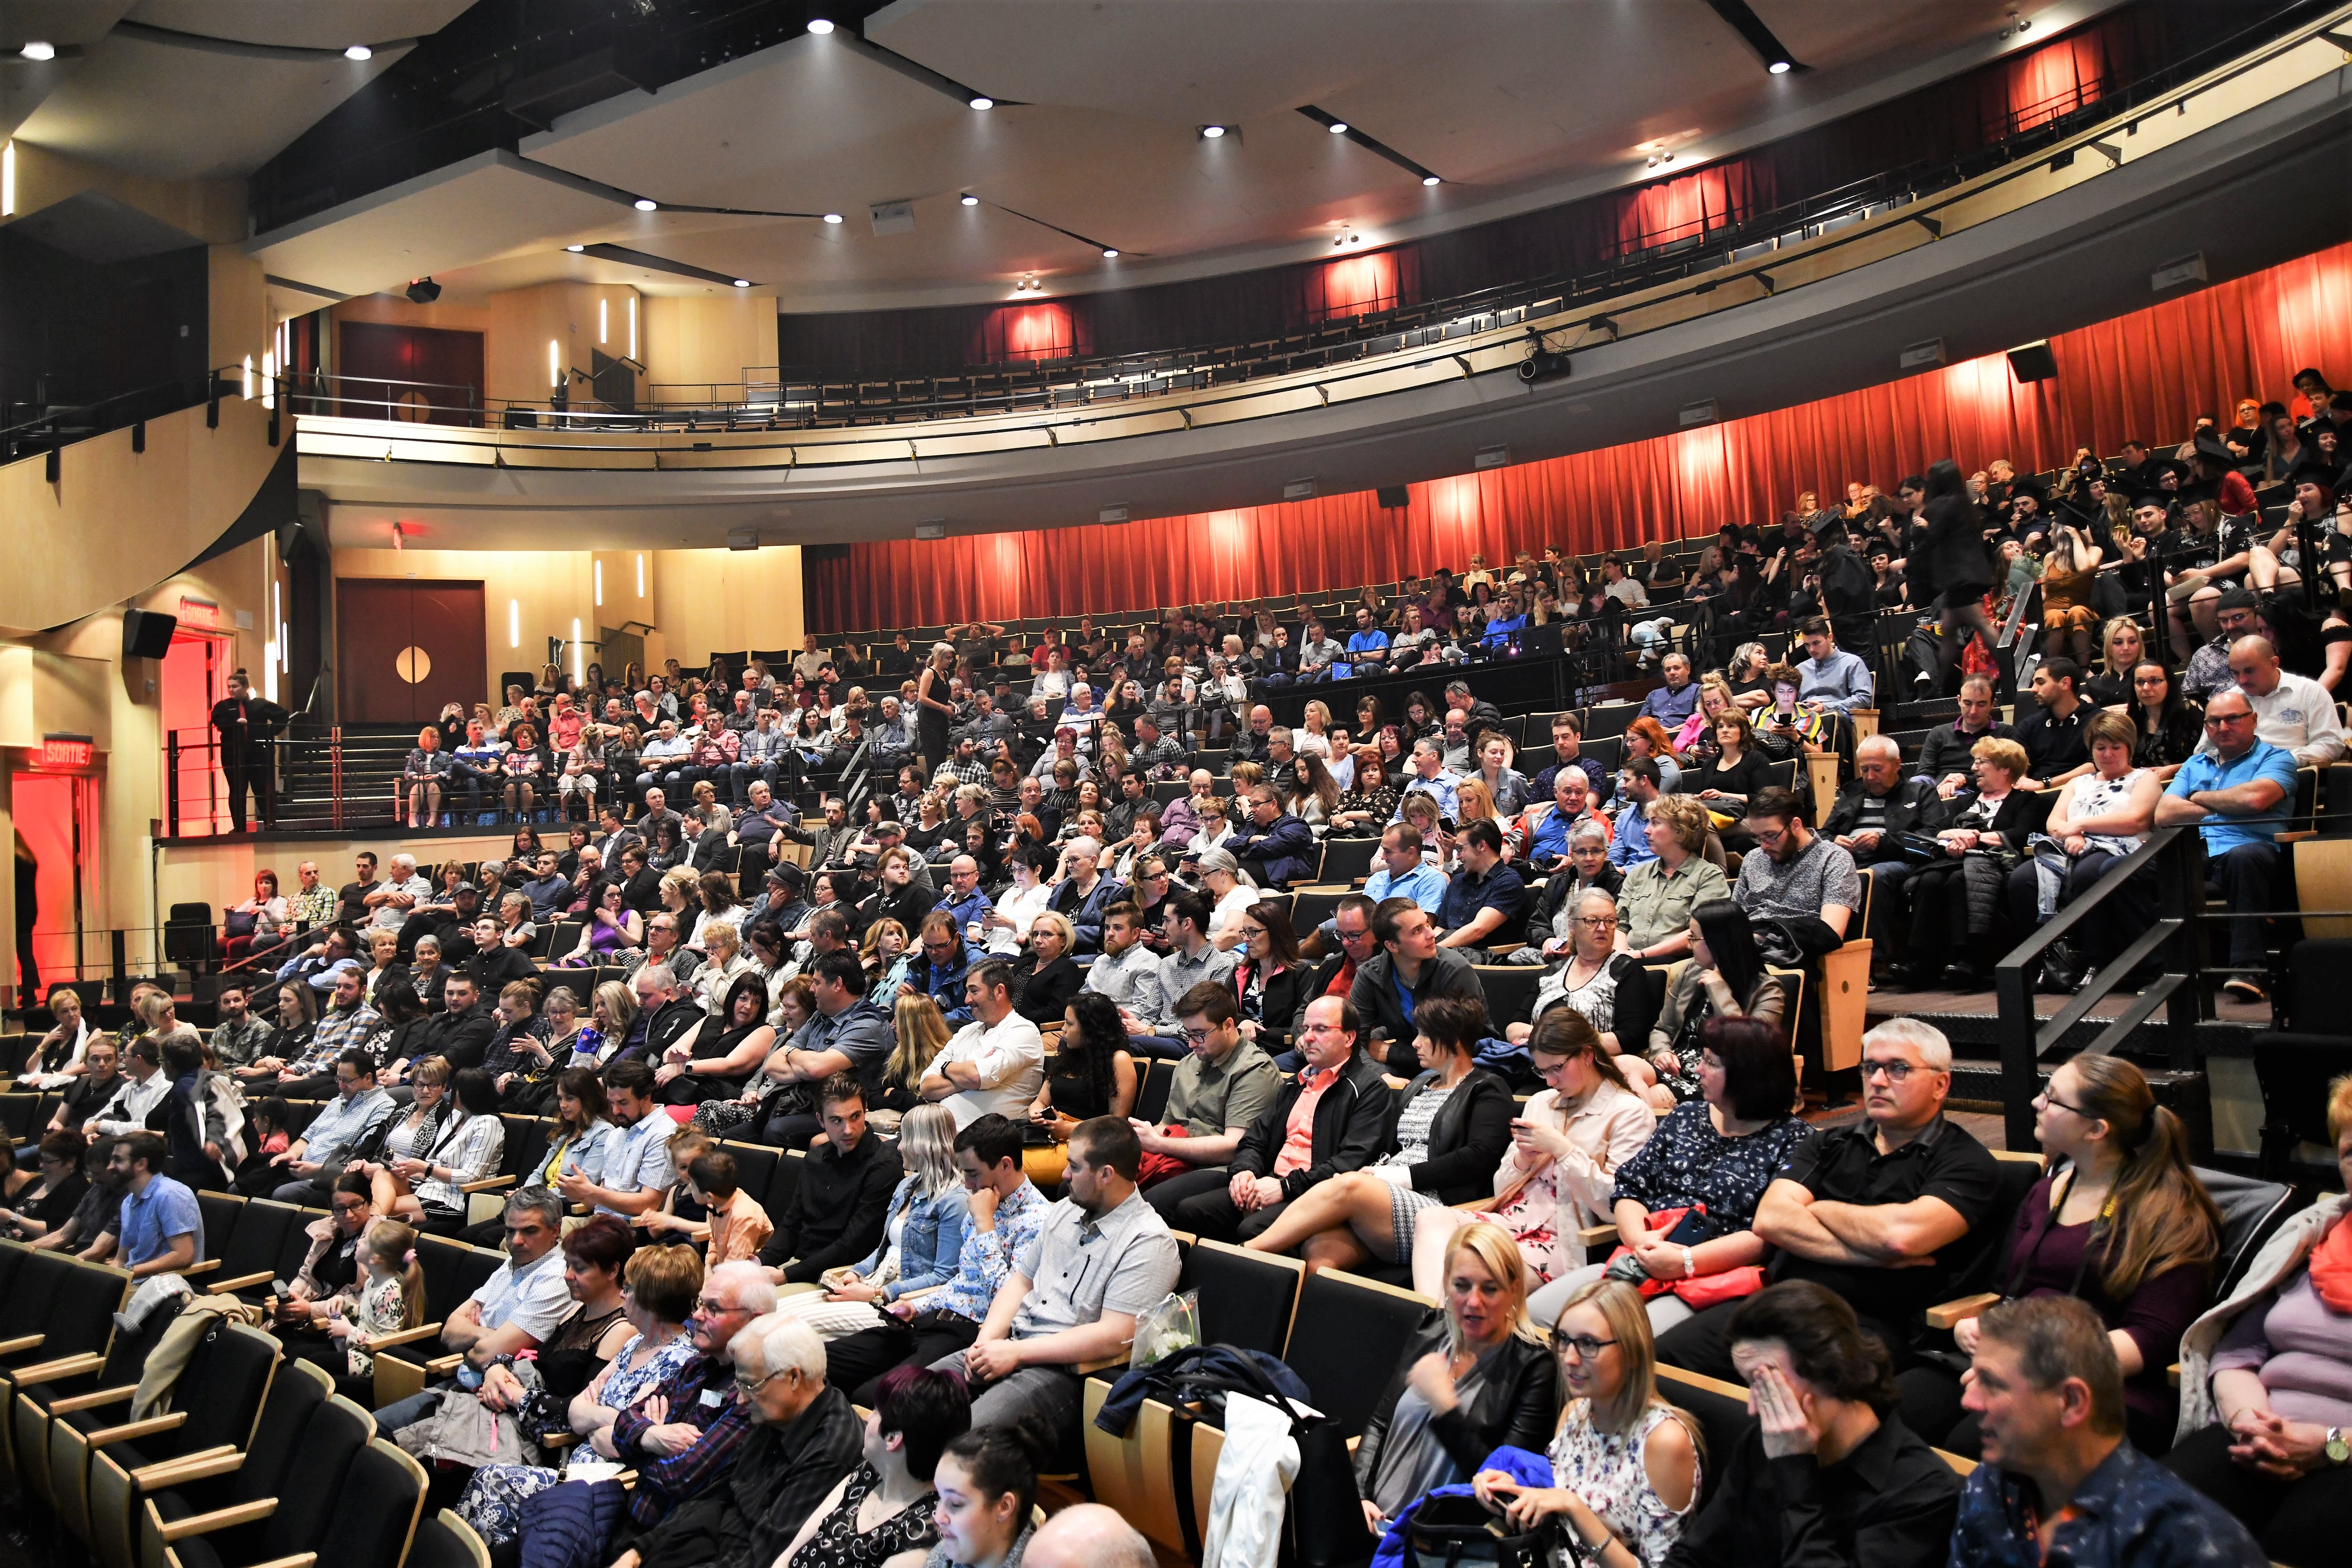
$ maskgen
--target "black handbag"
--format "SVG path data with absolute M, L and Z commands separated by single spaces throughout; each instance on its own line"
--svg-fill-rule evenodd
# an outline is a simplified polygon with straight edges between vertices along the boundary
M 1491 1564 L 1497 1568 L 1549 1568 L 1561 1535 L 1549 1521 L 1527 1532 L 1513 1532 L 1504 1517 L 1469 1495 L 1432 1497 L 1423 1501 L 1409 1528 L 1410 1556 L 1427 1565 L 1456 1568 L 1460 1564 Z

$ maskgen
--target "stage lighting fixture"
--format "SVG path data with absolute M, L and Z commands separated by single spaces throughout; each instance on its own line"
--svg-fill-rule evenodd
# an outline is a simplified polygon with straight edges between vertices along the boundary
M 24 43 L 20 51 L 22 58 L 30 61 L 44 62 L 53 59 L 56 52 L 54 44 L 45 41 L 34 40 Z
M 437 300 L 443 290 L 441 286 L 429 277 L 411 280 L 405 290 L 406 298 L 417 304 L 429 304 Z
M 357 62 L 363 62 L 373 58 L 373 49 L 365 44 L 355 44 L 347 47 L 343 52 L 346 58 Z
M 968 207 L 979 205 L 979 198 L 970 194 L 964 194 L 960 198 L 961 205 Z
M 1346 122 L 1336 121 L 1328 125 L 1327 129 L 1329 134 L 1339 135 L 1344 134 L 1349 129 Z
M 806 29 L 811 35 L 826 36 L 834 32 L 835 25 L 831 20 L 822 17 L 813 17 L 806 23 Z
M 1570 374 L 1570 360 L 1569 355 L 1545 349 L 1537 342 L 1517 368 L 1517 374 L 1522 381 L 1531 385 L 1565 378 Z
M 658 204 L 651 198 L 640 197 L 635 199 L 633 205 L 635 209 L 642 212 L 653 212 L 657 210 Z
M 1105 258 L 1117 258 L 1120 253 L 1117 247 L 1106 247 L 1102 252 Z
M 992 110 L 994 106 L 994 100 L 982 95 L 971 98 L 969 101 L 969 105 L 972 110 L 982 111 Z
M 822 221 L 828 225 L 838 226 L 844 221 L 841 213 L 827 213 L 823 215 Z

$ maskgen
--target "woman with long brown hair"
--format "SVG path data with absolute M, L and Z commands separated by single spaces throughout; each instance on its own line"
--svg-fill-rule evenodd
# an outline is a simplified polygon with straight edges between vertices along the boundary
M 2189 1131 L 2173 1110 L 2158 1105 L 2142 1071 L 2127 1060 L 2085 1053 L 2057 1068 L 2036 1100 L 2036 1135 L 2045 1152 L 2045 1173 L 2019 1208 L 1999 1281 L 2004 1298 L 2057 1294 L 2078 1296 L 2099 1312 L 2124 1373 L 2127 1433 L 2142 1452 L 2158 1456 L 2171 1447 L 2178 1403 L 2166 1374 L 2186 1331 L 2203 1307 L 2222 1233 L 2222 1217 L 2190 1167 Z M 1962 1415 L 1958 1373 L 1927 1363 L 1900 1374 L 1905 1423 L 1935 1445 L 1973 1458 L 1980 1447 L 1977 1417 Z M 1978 1325 L 1972 1317 L 1954 1328 L 1955 1345 L 1964 1354 L 1974 1353 Z

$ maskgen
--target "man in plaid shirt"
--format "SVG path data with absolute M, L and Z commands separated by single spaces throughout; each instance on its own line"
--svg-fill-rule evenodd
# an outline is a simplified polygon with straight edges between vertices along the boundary
M 656 1526 L 678 1502 L 700 1495 L 725 1477 L 740 1445 L 757 1425 L 757 1413 L 735 1388 L 728 1344 L 749 1322 L 774 1310 L 774 1289 L 762 1268 L 746 1260 L 719 1265 L 706 1278 L 688 1326 L 697 1355 L 591 1439 L 596 1454 L 635 1468 L 639 1481 L 627 1500 L 631 1520 L 640 1531 Z
M 1180 742 L 1162 733 L 1159 720 L 1150 712 L 1137 715 L 1135 721 L 1135 743 L 1130 751 L 1131 766 L 1153 781 L 1184 778 L 1188 771 L 1188 752 Z

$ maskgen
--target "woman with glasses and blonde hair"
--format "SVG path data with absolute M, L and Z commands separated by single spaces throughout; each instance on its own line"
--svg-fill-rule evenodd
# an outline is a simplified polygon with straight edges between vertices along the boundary
M 1479 1500 L 1501 1511 L 1514 1531 L 1525 1531 L 1553 1519 L 1574 1539 L 1575 1560 L 1606 1568 L 1658 1568 L 1679 1537 L 1699 1491 L 1702 1464 L 1700 1435 L 1689 1416 L 1666 1402 L 1656 1390 L 1654 1342 L 1640 1294 L 1622 1280 L 1597 1280 L 1571 1293 L 1552 1328 L 1552 1344 L 1566 1401 L 1547 1453 L 1555 1483 L 1549 1488 L 1526 1487 L 1503 1470 L 1481 1470 L 1471 1482 Z
M 1497 1446 L 1538 1447 L 1555 1426 L 1555 1381 L 1542 1337 L 1527 1317 L 1525 1271 L 1512 1235 L 1498 1226 L 1477 1222 L 1450 1237 L 1443 1253 L 1442 1314 L 1410 1340 L 1355 1452 L 1354 1470 L 1368 1527 L 1378 1533 L 1404 1508 L 1436 1487 L 1467 1482 Z

